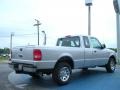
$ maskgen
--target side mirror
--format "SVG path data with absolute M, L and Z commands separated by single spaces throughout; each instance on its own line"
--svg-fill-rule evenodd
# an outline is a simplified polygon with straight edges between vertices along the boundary
M 107 48 L 106 47 L 106 45 L 104 44 L 102 44 L 101 49 Z

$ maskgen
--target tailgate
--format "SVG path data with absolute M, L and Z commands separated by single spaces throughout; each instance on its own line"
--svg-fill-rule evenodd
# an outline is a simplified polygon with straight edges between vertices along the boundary
M 12 49 L 12 60 L 15 60 L 13 61 L 18 60 L 26 60 L 33 61 L 33 48 L 27 47 L 23 46 L 25 47 L 16 47 Z

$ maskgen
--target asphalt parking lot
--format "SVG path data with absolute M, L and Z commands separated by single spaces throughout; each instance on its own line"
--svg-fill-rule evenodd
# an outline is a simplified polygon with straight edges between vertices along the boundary
M 81 70 L 74 70 L 72 76 L 70 83 L 68 85 L 60 86 L 59 86 L 55 83 L 53 81 L 51 77 L 52 76 L 45 76 L 37 79 L 33 79 L 31 76 L 23 74 L 15 74 L 15 72 L 7 66 L 9 65 L 7 64 L 0 64 L 0 90 L 120 90 L 120 66 L 117 66 L 116 69 L 115 73 L 107 73 L 105 69 L 103 68 L 90 68 L 89 71 L 85 72 L 84 72 Z

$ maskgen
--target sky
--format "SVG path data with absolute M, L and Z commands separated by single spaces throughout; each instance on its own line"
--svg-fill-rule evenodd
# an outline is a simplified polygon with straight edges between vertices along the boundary
M 0 0 L 0 48 L 9 47 L 10 47 L 10 34 L 14 32 L 13 41 L 13 47 L 15 46 L 28 45 L 37 45 L 37 27 L 33 26 L 36 22 L 34 19 L 38 19 L 41 23 L 40 28 L 40 45 L 44 44 L 43 43 L 43 39 L 44 35 L 41 31 L 45 31 L 47 35 L 47 45 L 51 46 L 55 45 L 57 38 L 62 37 L 68 35 L 87 35 L 88 33 L 88 8 L 85 4 L 85 0 Z M 113 6 L 113 0 L 94 0 L 92 1 L 93 5 L 91 7 L 91 35 L 96 37 L 102 42 L 100 43 L 105 43 L 108 48 L 115 48 L 116 46 L 116 15 Z

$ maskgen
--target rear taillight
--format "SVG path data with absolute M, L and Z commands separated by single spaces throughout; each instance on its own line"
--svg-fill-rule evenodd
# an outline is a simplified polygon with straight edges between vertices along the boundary
M 42 53 L 40 49 L 34 49 L 33 52 L 33 57 L 34 61 L 40 61 L 42 58 Z

